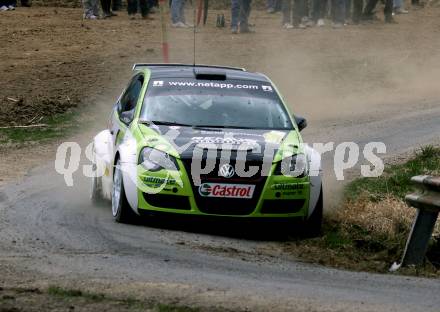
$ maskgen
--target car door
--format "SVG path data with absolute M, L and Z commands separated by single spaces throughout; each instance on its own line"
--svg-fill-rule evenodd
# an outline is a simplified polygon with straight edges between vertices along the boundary
M 118 145 L 120 141 L 124 136 L 126 132 L 134 118 L 136 107 L 142 88 L 144 81 L 144 77 L 141 73 L 133 77 L 125 91 L 123 92 L 115 106 L 113 111 L 109 128 L 113 137 L 113 142 L 114 146 Z

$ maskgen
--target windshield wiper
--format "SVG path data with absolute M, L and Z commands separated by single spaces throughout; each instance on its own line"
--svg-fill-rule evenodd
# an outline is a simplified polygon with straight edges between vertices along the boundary
M 192 127 L 192 125 L 180 123 L 168 121 L 157 121 L 139 120 L 139 123 L 149 125 L 164 125 L 175 126 Z
M 216 125 L 193 125 L 168 121 L 158 121 L 152 120 L 154 121 L 144 120 L 139 120 L 139 123 L 149 125 L 160 125 L 177 126 L 188 127 L 192 127 L 196 129 L 200 129 L 209 128 L 209 129 L 216 128 L 223 128 L 242 129 L 255 129 L 251 127 L 238 126 L 234 126 Z
M 240 129 L 255 129 L 251 127 L 238 126 L 234 126 L 216 125 L 197 125 L 192 127 L 199 129 L 208 128 L 223 128 Z

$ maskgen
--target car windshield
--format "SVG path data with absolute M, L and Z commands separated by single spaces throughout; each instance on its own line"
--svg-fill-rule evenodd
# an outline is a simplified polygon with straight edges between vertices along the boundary
M 242 128 L 269 129 L 288 130 L 293 129 L 289 116 L 272 86 L 258 81 L 205 81 L 182 79 L 174 79 L 172 80 L 152 80 L 145 98 L 140 117 L 141 120 L 159 123 L 174 124 L 207 127 Z

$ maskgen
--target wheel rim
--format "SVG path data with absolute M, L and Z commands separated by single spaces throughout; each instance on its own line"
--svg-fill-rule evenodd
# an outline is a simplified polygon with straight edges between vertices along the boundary
M 120 168 L 119 163 L 119 161 L 115 167 L 115 171 L 113 181 L 112 203 L 112 211 L 114 218 L 118 213 L 120 205 L 120 201 L 122 184 L 122 174 Z

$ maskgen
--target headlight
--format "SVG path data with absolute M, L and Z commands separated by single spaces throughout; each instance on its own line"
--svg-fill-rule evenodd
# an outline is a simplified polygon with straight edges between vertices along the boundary
M 176 159 L 172 156 L 167 153 L 149 147 L 145 147 L 140 153 L 139 160 L 139 164 L 143 166 L 146 170 L 154 172 L 164 169 L 167 170 L 178 170 L 179 168 Z
M 293 177 L 302 178 L 306 176 L 308 171 L 307 160 L 306 155 L 302 154 L 299 154 L 284 158 L 282 161 L 277 164 L 274 174 L 277 175 L 281 175 Z

